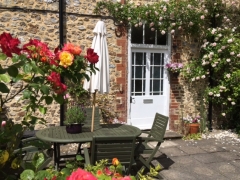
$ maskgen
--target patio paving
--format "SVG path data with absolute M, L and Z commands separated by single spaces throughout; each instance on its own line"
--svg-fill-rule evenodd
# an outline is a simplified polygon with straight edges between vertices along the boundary
M 196 140 L 186 141 L 181 139 L 182 136 L 174 132 L 166 132 L 165 140 L 162 144 L 153 161 L 152 162 L 153 165 L 160 163 L 163 168 L 160 173 L 164 180 L 213 180 L 211 179 L 220 180 L 240 180 L 240 139 L 238 138 L 227 137 L 221 138 L 213 137 L 200 140 Z M 62 147 L 62 152 L 68 154 L 73 152 L 77 145 L 78 144 L 70 144 Z M 142 166 L 138 163 L 133 172 L 134 174 Z M 149 144 L 154 147 L 156 143 L 153 142 Z
M 153 163 L 154 164 L 160 163 L 164 168 L 160 171 L 161 176 L 166 180 L 187 180 L 185 179 L 194 180 L 210 180 L 214 179 L 219 180 L 240 180 L 240 173 L 239 169 L 240 165 L 240 139 L 226 136 L 223 138 L 216 138 L 212 136 L 214 138 L 209 138 L 198 140 L 185 141 L 181 139 L 166 139 L 164 143 L 160 146 L 159 152 L 162 153 L 162 158 L 156 157 Z M 154 146 L 154 143 L 151 144 Z

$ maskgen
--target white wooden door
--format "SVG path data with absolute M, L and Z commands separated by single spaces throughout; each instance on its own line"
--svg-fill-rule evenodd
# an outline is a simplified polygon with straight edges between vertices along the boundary
M 130 85 L 130 102 L 128 123 L 137 127 L 141 129 L 150 129 L 152 125 L 156 111 L 160 113 L 167 116 L 169 115 L 169 85 L 168 74 L 165 67 L 166 61 L 169 57 L 168 51 L 152 50 L 132 50 L 131 57 L 131 69 L 129 73 Z

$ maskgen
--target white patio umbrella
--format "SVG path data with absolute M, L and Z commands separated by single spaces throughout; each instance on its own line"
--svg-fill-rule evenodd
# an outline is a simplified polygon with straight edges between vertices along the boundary
M 95 73 L 96 74 L 93 73 L 90 77 L 90 82 L 85 79 L 83 88 L 88 91 L 92 93 L 93 93 L 93 103 L 92 118 L 91 133 L 93 130 L 94 124 L 95 104 L 96 96 L 96 92 L 101 93 L 99 94 L 108 93 L 109 91 L 109 56 L 106 38 L 106 29 L 105 25 L 103 21 L 98 21 L 93 31 L 94 32 L 94 36 L 91 48 L 95 50 L 93 51 L 98 54 L 99 58 L 99 61 L 94 65 L 100 70 Z

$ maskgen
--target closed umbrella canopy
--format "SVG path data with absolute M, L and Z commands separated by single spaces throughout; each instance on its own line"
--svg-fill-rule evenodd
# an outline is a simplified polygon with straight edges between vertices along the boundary
M 104 93 L 108 93 L 109 91 L 109 56 L 106 38 L 106 29 L 105 25 L 103 21 L 98 21 L 93 31 L 94 32 L 94 36 L 91 48 L 95 50 L 93 51 L 98 54 L 99 58 L 99 60 L 97 64 L 96 62 L 96 66 L 99 70 L 100 71 L 96 71 L 96 74 L 92 74 L 90 78 L 90 81 L 85 80 L 84 85 L 84 89 L 89 91 L 89 92 L 93 93 L 97 92 L 102 94 Z
M 83 88 L 88 91 L 92 93 L 93 93 L 93 105 L 92 120 L 92 124 L 91 131 L 93 131 L 94 118 L 95 108 L 95 104 L 96 92 L 103 94 L 104 93 L 108 93 L 109 91 L 109 56 L 106 38 L 106 29 L 105 25 L 103 21 L 98 21 L 93 31 L 94 32 L 94 36 L 91 48 L 95 50 L 93 51 L 99 55 L 99 61 L 94 65 L 100 70 L 95 73 L 96 74 L 93 73 L 90 77 L 90 82 L 85 79 Z

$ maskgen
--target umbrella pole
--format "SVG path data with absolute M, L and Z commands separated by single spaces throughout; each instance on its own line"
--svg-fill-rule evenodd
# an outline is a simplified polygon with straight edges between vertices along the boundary
M 95 110 L 95 106 L 96 96 L 96 92 L 94 92 L 93 95 L 93 101 L 92 114 L 92 122 L 91 127 L 91 131 L 92 133 L 94 128 L 94 124 Z

